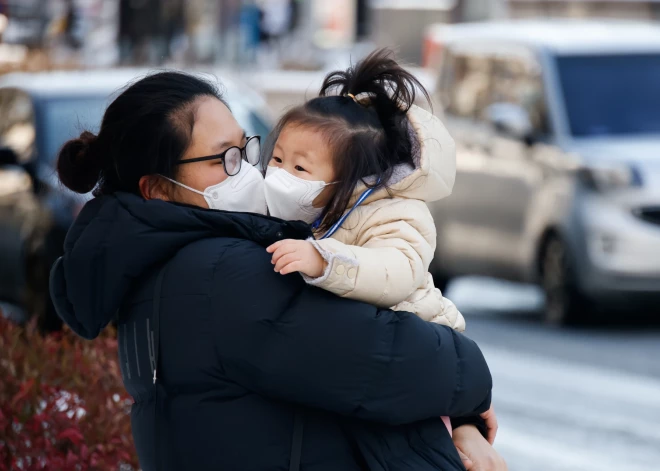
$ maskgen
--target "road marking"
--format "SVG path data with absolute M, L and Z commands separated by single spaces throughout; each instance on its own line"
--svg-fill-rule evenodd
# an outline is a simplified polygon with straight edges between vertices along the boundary
M 488 362 L 494 368 L 495 384 L 496 388 L 498 380 L 505 378 L 510 381 L 546 386 L 551 389 L 562 389 L 577 394 L 593 397 L 606 398 L 620 404 L 626 402 L 633 403 L 637 406 L 642 406 L 660 409 L 660 380 L 652 378 L 589 366 L 563 362 L 542 357 L 538 355 L 518 352 L 514 353 L 501 348 L 480 344 Z
M 594 451 L 548 439 L 536 437 L 532 434 L 505 427 L 501 427 L 494 447 L 499 451 L 506 460 L 508 454 L 517 454 L 519 462 L 521 456 L 533 463 L 545 463 L 547 467 L 542 470 L 565 471 L 650 471 L 649 465 L 636 465 L 629 460 L 619 461 L 613 461 L 598 450 Z M 510 471 L 541 471 L 540 467 L 522 469 L 522 467 L 514 469 L 510 463 Z
M 660 380 L 628 373 L 564 362 L 537 355 L 517 352 L 481 343 L 481 347 L 488 362 L 494 379 L 494 403 L 501 424 L 495 446 L 508 462 L 511 471 L 646 471 L 659 468 L 660 456 L 660 431 L 657 425 L 660 421 Z

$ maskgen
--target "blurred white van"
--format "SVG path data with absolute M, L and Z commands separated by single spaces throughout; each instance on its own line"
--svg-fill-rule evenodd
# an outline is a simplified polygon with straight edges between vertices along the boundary
M 452 196 L 431 206 L 439 233 L 434 271 L 440 280 L 469 273 L 539 283 L 547 294 L 546 320 L 553 323 L 582 321 L 601 308 L 621 307 L 623 314 L 638 309 L 639 301 L 650 301 L 656 312 L 660 294 L 660 27 L 651 24 L 615 21 L 591 22 L 559 20 L 555 21 L 522 21 L 433 26 L 426 32 L 425 63 L 438 67 L 439 77 L 434 101 L 440 104 L 443 118 L 457 142 L 457 182 Z

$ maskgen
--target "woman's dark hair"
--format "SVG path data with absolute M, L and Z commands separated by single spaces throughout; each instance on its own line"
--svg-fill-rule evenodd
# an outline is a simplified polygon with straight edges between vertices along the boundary
M 139 179 L 145 175 L 160 174 L 170 178 L 175 178 L 175 163 L 182 157 L 189 145 L 195 120 L 196 104 L 200 97 L 212 97 L 223 101 L 217 87 L 211 83 L 194 76 L 179 72 L 167 71 L 147 76 L 130 85 L 110 104 L 105 112 L 98 135 L 85 130 L 80 136 L 65 143 L 58 156 L 57 169 L 61 182 L 70 189 L 79 193 L 86 193 L 93 190 L 95 196 L 111 194 L 117 191 L 123 191 L 140 195 Z
M 335 71 L 326 76 L 318 97 L 288 111 L 280 120 L 270 138 L 268 148 L 272 147 L 283 128 L 288 125 L 307 127 L 322 132 L 333 156 L 337 183 L 331 186 L 333 193 L 325 207 L 319 231 L 325 232 L 342 217 L 349 204 L 357 184 L 362 181 L 368 188 L 386 188 L 396 166 L 400 164 L 408 164 L 414 167 L 413 146 L 410 136 L 410 128 L 406 113 L 414 103 L 417 90 L 421 92 L 430 104 L 429 94 L 417 79 L 397 63 L 391 50 L 381 48 L 345 71 Z M 368 182 L 365 177 L 375 177 Z

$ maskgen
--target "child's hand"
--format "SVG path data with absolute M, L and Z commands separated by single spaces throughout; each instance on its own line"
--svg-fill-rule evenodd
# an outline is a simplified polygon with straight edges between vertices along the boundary
M 289 239 L 277 242 L 267 248 L 267 253 L 273 253 L 272 262 L 275 266 L 275 271 L 283 275 L 295 272 L 300 272 L 312 278 L 317 278 L 322 275 L 327 265 L 327 263 L 310 241 L 294 240 Z

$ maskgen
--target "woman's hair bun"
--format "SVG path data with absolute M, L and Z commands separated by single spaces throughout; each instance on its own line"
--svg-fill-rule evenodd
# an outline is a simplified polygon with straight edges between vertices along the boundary
M 78 138 L 72 139 L 66 142 L 60 150 L 57 162 L 57 172 L 62 183 L 68 188 L 75 192 L 82 194 L 87 193 L 93 190 L 99 181 L 99 177 L 103 167 L 103 160 L 102 156 L 95 152 L 96 146 L 97 136 L 89 131 L 84 131 Z

